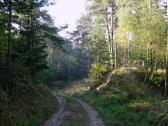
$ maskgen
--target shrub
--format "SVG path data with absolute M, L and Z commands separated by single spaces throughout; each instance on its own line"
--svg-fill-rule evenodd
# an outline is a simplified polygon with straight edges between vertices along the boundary
M 91 78 L 94 80 L 98 80 L 102 78 L 103 72 L 104 74 L 107 70 L 107 68 L 105 67 L 106 66 L 100 63 L 96 62 L 97 63 L 92 64 L 91 71 L 90 70 L 91 76 Z

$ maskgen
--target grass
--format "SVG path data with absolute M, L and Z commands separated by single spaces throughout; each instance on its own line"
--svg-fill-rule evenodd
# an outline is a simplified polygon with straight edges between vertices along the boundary
M 98 111 L 106 126 L 167 126 L 168 124 L 168 114 L 165 112 L 168 112 L 168 102 L 163 100 L 164 99 L 161 94 L 161 93 L 156 90 L 150 89 L 151 88 L 147 85 L 143 83 L 144 78 L 145 74 L 143 72 L 136 69 L 126 68 L 122 68 L 114 71 L 111 79 L 111 83 L 107 86 L 105 90 L 98 92 L 96 90 L 92 89 L 88 91 L 82 91 L 82 93 L 74 92 L 73 96 L 79 96 L 86 101 L 91 105 Z
M 35 96 L 31 96 L 28 98 L 26 99 L 30 100 L 29 103 L 23 103 L 24 107 L 19 109 L 22 111 L 23 111 L 23 113 L 18 113 L 15 118 L 12 124 L 12 126 L 40 126 L 44 125 L 44 123 L 47 119 L 51 117 L 53 113 L 57 111 L 58 107 L 58 104 L 56 100 L 55 96 L 52 95 L 49 90 L 41 88 L 38 88 L 39 94 Z M 23 109 L 27 109 L 24 111 L 23 110 Z M 28 97 L 28 94 L 27 96 L 24 97 Z
M 152 82 L 151 80 L 146 84 L 144 83 L 145 73 L 135 68 L 120 68 L 112 72 L 113 73 L 110 84 L 103 90 L 98 92 L 95 88 L 97 84 L 92 81 L 88 80 L 84 80 L 75 82 L 69 86 L 62 90 L 62 93 L 67 96 L 79 97 L 87 102 L 97 110 L 104 122 L 106 126 L 168 126 L 168 101 L 165 100 L 161 93 L 154 84 L 160 85 L 162 80 L 163 72 L 158 73 L 154 78 Z M 67 117 L 63 126 L 69 126 L 82 125 L 76 120 L 81 120 L 77 118 L 75 119 L 69 116 Z M 74 102 L 69 99 L 68 103 L 71 107 L 67 109 L 74 111 L 78 111 L 78 108 Z M 77 124 L 70 124 L 73 122 L 77 122 Z
M 28 70 L 25 66 L 13 64 L 11 62 L 10 78 L 11 79 L 7 80 L 8 78 L 6 72 L 6 67 L 3 67 L 4 64 L 1 65 L 0 72 L 2 76 L 0 76 L 0 126 L 40 126 L 44 125 L 44 122 L 57 110 L 58 106 L 58 105 L 57 101 L 55 97 L 45 85 L 38 84 L 34 84 L 30 74 Z
M 42 126 L 47 119 L 57 110 L 58 104 L 56 101 L 55 95 L 54 97 L 49 90 L 42 87 L 33 86 L 32 84 L 31 88 L 26 86 L 24 87 L 26 88 L 20 87 L 19 91 L 15 90 L 12 89 L 14 95 L 9 98 L 7 103 L 5 100 L 4 102 L 0 102 L 0 126 Z M 14 92 L 17 91 L 17 93 Z
M 118 94 L 114 96 L 114 94 L 111 98 L 111 95 L 108 91 L 107 93 L 101 94 L 94 99 L 93 100 L 91 103 L 100 114 L 106 125 L 107 126 L 148 126 L 152 125 L 149 120 L 148 117 L 148 111 L 150 106 L 150 102 L 145 100 L 142 98 L 137 98 L 133 100 L 128 100 L 128 97 L 124 95 L 118 95 Z
M 55 89 L 53 91 L 54 94 L 57 95 L 65 95 L 70 96 L 76 94 L 82 94 L 87 91 L 91 88 L 90 85 L 91 82 L 90 81 L 92 80 L 88 79 L 83 79 L 83 80 L 71 82 L 62 82 L 58 81 L 57 84 L 54 85 L 57 85 Z
M 87 123 L 88 125 L 87 121 L 88 123 L 87 113 L 81 105 L 75 100 L 71 98 L 66 97 L 66 104 L 65 111 L 70 112 L 71 112 L 70 115 L 66 116 L 62 124 L 60 125 L 63 126 L 88 126 Z

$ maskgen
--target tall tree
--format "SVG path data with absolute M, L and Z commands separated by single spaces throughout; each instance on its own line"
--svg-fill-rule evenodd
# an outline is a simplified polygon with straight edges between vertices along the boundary
M 165 89 L 164 96 L 167 97 L 168 95 L 168 29 L 167 31 L 167 38 L 166 51 L 166 70 L 165 83 Z M 168 23 L 168 0 L 167 3 L 166 9 L 167 15 L 166 13 L 167 16 L 166 17 L 167 25 Z

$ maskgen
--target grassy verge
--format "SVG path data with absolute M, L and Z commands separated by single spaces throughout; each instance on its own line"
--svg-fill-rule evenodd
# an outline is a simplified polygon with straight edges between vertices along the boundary
M 39 96 L 35 96 L 30 98 L 31 102 L 32 103 L 28 104 L 24 105 L 28 107 L 27 113 L 29 114 L 27 115 L 17 115 L 15 121 L 15 125 L 20 126 L 40 126 L 44 125 L 45 121 L 49 119 L 52 115 L 52 114 L 56 112 L 58 108 L 58 104 L 55 97 L 51 94 L 49 90 L 40 88 L 39 91 Z M 24 112 L 23 114 L 25 114 Z
M 57 101 L 55 97 L 45 85 L 42 85 L 33 81 L 35 79 L 35 75 L 33 78 L 30 74 L 30 71 L 24 66 L 17 64 L 12 64 L 11 62 L 10 67 L 10 75 L 6 70 L 5 64 L 1 64 L 0 71 L 1 76 L 0 77 L 0 126 L 40 126 L 44 125 L 44 123 L 57 109 L 58 105 Z
M 14 84 L 13 88 L 10 88 L 10 93 L 12 94 L 7 94 L 11 96 L 6 100 L 4 98 L 0 98 L 0 101 L 2 100 L 4 102 L 0 102 L 0 120 L 0 126 L 42 126 L 47 119 L 57 110 L 58 104 L 55 97 L 53 96 L 49 90 L 43 87 L 39 86 L 34 86 L 29 84 L 25 85 L 25 84 L 20 85 L 24 87 L 15 86 Z
M 106 87 L 106 89 L 99 92 L 95 91 L 94 89 L 89 91 L 84 92 L 83 94 L 75 93 L 75 96 L 79 96 L 89 103 L 97 110 L 104 121 L 106 126 L 167 126 L 168 124 L 168 102 L 163 100 L 164 99 L 161 94 L 157 91 L 153 89 L 149 88 L 149 86 L 143 83 L 144 75 L 144 73 L 135 69 L 126 69 L 122 68 L 114 71 L 111 79 L 111 83 Z

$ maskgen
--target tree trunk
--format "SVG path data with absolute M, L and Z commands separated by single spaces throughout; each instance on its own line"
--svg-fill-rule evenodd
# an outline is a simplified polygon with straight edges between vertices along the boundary
M 8 13 L 8 42 L 7 55 L 7 75 L 8 73 L 7 77 L 8 75 L 8 80 L 10 80 L 10 68 L 11 70 L 10 66 L 10 62 L 11 48 L 11 25 L 12 11 L 12 4 L 11 0 L 9 0 L 8 11 L 9 15 Z
M 127 61 L 129 67 L 130 65 L 130 40 L 128 38 L 128 54 L 127 59 L 128 57 L 128 63 Z
M 114 0 L 112 0 L 111 11 L 112 11 L 111 14 L 111 46 L 112 60 L 112 68 L 114 69 L 115 66 L 114 61 L 114 55 L 115 57 L 114 50 Z
M 165 89 L 164 96 L 167 97 L 168 95 L 168 38 L 167 36 L 167 40 L 166 53 L 166 69 L 165 82 Z
M 165 82 L 165 89 L 164 96 L 167 97 L 168 95 L 168 30 L 167 32 L 167 39 L 166 52 L 166 69 Z M 167 2 L 167 24 L 168 22 L 168 0 Z
M 150 42 L 150 77 L 152 80 L 153 76 L 153 71 L 154 67 L 153 54 L 153 42 Z
M 145 77 L 145 81 L 147 81 L 148 77 L 148 73 L 149 65 L 149 45 L 147 45 L 146 54 L 146 60 L 145 69 L 146 73 Z
M 110 56 L 110 60 L 111 68 L 113 68 L 113 59 L 111 51 L 111 41 L 110 32 L 108 18 L 108 10 L 109 9 L 105 8 L 106 12 L 106 23 L 107 37 L 108 49 Z
M 68 79 L 70 82 L 71 78 L 71 67 L 70 54 L 68 57 L 69 62 L 68 60 Z
M 115 69 L 117 66 L 117 43 L 115 41 Z

